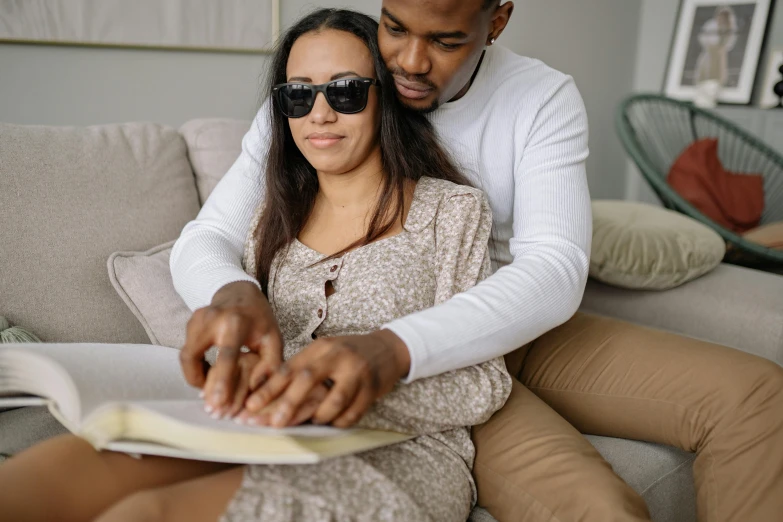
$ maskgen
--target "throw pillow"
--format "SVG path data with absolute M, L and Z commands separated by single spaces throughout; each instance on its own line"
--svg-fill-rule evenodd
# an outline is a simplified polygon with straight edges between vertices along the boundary
M 25 329 L 17 326 L 12 326 L 8 320 L 4 317 L 0 315 L 0 344 L 9 343 L 38 343 L 43 342 L 37 336 Z
M 144 252 L 117 252 L 111 255 L 107 262 L 110 280 L 114 288 L 142 325 L 152 344 L 177 348 L 181 348 L 184 343 L 187 323 L 191 316 L 191 311 L 176 291 L 174 287 L 169 267 L 169 260 L 174 240 Z
M 723 239 L 710 228 L 684 215 L 655 206 L 640 203 L 616 201 L 595 201 L 592 206 L 593 214 L 593 238 L 590 265 L 590 277 L 615 286 L 633 289 L 663 290 L 673 288 L 707 273 L 718 265 L 724 256 L 726 248 Z
M 726 229 L 741 233 L 758 225 L 764 208 L 763 177 L 756 174 L 742 174 L 732 173 L 725 170 L 718 156 L 718 141 L 714 139 L 704 139 L 695 142 L 686 149 L 674 163 L 668 175 L 667 181 L 674 190 L 706 216 Z

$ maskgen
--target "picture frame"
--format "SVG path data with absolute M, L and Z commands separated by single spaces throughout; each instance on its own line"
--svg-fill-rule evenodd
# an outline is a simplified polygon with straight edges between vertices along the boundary
M 0 5 L 0 42 L 31 44 L 119 48 L 262 54 L 269 53 L 277 38 L 280 27 L 280 0 L 148 0 L 1 0 Z
M 773 88 L 775 84 L 783 80 L 783 76 L 778 69 L 783 65 L 783 48 L 780 49 L 771 49 L 767 61 L 766 71 L 759 95 L 759 106 L 762 108 L 775 108 L 779 106 L 781 100 L 773 93 Z
M 760 57 L 767 31 L 774 0 L 682 0 L 672 41 L 664 86 L 664 94 L 670 97 L 687 101 L 693 100 L 697 93 L 697 87 L 702 81 L 715 80 L 720 87 L 716 101 L 728 104 L 750 104 Z

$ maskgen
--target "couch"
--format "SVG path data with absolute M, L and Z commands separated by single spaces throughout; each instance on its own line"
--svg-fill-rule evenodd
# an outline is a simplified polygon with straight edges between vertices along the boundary
M 111 286 L 106 261 L 114 251 L 143 251 L 176 238 L 239 153 L 240 141 L 250 122 L 221 119 L 192 120 L 178 129 L 150 123 L 134 123 L 77 128 L 0 124 L 0 314 L 35 333 L 45 341 L 139 343 L 150 342 L 143 328 Z M 590 280 L 581 310 L 608 316 L 732 346 L 783 363 L 783 276 L 722 264 L 703 277 L 665 292 L 622 290 Z M 656 522 L 694 522 L 695 506 L 692 472 L 693 455 L 673 447 L 587 435 L 589 440 L 611 464 L 616 472 L 644 497 Z M 0 454 L 10 455 L 64 430 L 43 408 L 23 408 L 0 413 Z M 471 518 L 475 521 L 494 521 L 487 512 L 477 508 Z

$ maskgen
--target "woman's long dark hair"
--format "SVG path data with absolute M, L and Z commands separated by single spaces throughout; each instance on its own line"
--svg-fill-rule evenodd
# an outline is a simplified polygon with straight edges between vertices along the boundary
M 286 67 L 292 47 L 296 40 L 307 33 L 328 29 L 344 31 L 361 39 L 369 48 L 379 82 L 380 134 L 379 138 L 384 175 L 384 185 L 365 236 L 333 256 L 338 256 L 354 248 L 370 243 L 388 231 L 403 217 L 406 180 L 418 181 L 424 175 L 464 185 L 470 184 L 451 161 L 439 144 L 435 132 L 425 116 L 405 108 L 398 99 L 393 78 L 386 68 L 377 43 L 378 23 L 368 16 L 350 10 L 320 9 L 303 18 L 283 35 L 278 44 L 271 66 L 267 88 L 269 96 L 274 85 L 286 82 Z M 266 193 L 264 207 L 258 226 L 254 232 L 258 243 L 256 263 L 258 280 L 266 294 L 271 266 L 275 255 L 297 238 L 313 208 L 319 186 L 316 172 L 299 150 L 293 139 L 287 118 L 278 110 L 273 99 L 270 105 L 271 136 L 266 164 Z

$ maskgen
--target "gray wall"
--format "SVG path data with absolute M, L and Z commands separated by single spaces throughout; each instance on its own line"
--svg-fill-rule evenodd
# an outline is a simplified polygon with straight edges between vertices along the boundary
M 258 79 L 269 57 L 256 55 L 129 50 L 0 44 L 0 121 L 28 124 L 77 125 L 132 121 L 154 121 L 177 126 L 192 117 L 228 117 L 250 119 L 258 104 Z M 591 126 L 588 172 L 593 197 L 620 197 L 624 194 L 625 160 L 612 128 L 612 116 L 615 105 L 633 86 L 638 23 L 642 0 L 518 0 L 511 24 L 499 42 L 519 53 L 539 58 L 574 77 L 585 99 Z M 333 2 L 314 2 L 310 0 L 282 0 L 282 27 L 287 26 L 315 5 L 342 5 L 377 15 L 380 11 L 381 0 L 345 0 Z
M 259 78 L 268 60 L 268 55 L 137 50 L 6 44 L 0 44 L 0 121 L 23 124 L 82 125 L 134 121 L 152 121 L 178 126 L 191 118 L 210 117 L 252 118 L 259 103 Z M 281 0 L 281 20 L 283 28 L 313 6 L 313 2 L 302 0 Z M 380 12 L 380 0 L 343 0 L 330 4 L 368 10 L 373 14 Z M 325 6 L 331 2 L 318 2 Z
M 670 46 L 674 33 L 680 0 L 642 0 L 635 73 L 633 87 L 636 92 L 661 92 L 667 68 Z M 783 1 L 778 1 L 773 9 L 765 46 L 761 57 L 756 87 L 760 87 L 766 68 L 768 54 L 770 49 L 783 49 Z M 625 198 L 635 200 L 658 203 L 657 198 L 644 181 L 635 166 L 629 162 L 627 174 Z M 720 109 L 721 114 L 735 120 L 744 127 L 742 119 L 760 111 L 747 106 L 747 108 Z M 759 94 L 757 89 L 752 104 L 758 99 Z
M 590 126 L 590 156 L 587 163 L 588 177 L 592 197 L 597 199 L 610 198 L 621 198 L 624 194 L 627 161 L 614 131 L 613 116 L 616 105 L 633 88 L 633 81 L 641 0 L 515 0 L 516 9 L 509 27 L 502 37 L 502 43 L 518 53 L 542 59 L 550 65 L 573 76 L 585 100 Z

